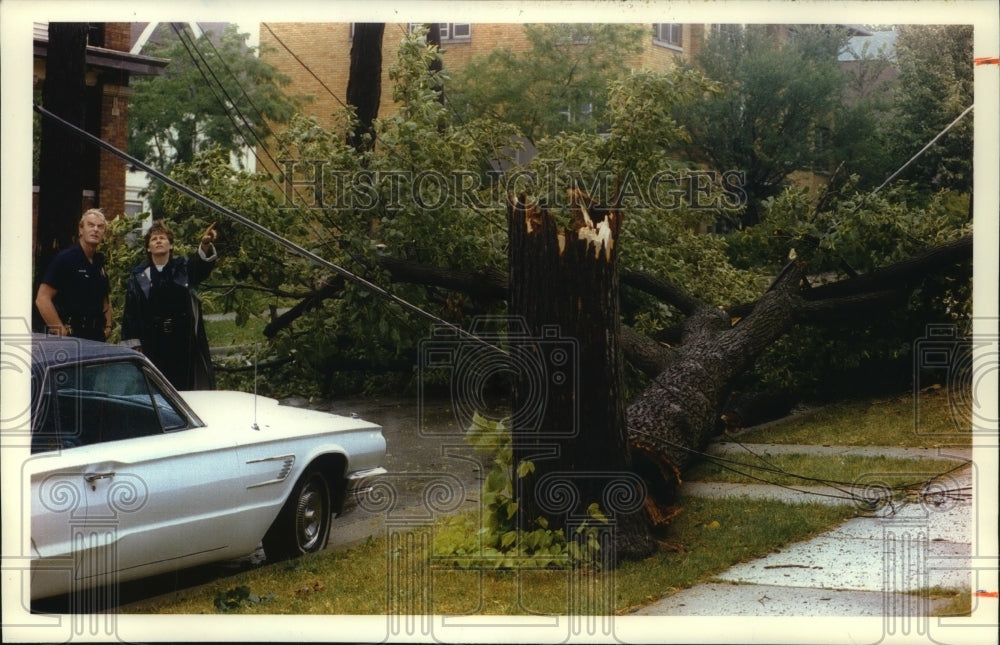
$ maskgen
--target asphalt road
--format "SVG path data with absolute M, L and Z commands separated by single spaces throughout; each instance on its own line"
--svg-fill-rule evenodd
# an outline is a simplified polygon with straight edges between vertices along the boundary
M 327 549 L 344 548 L 387 531 L 427 522 L 438 514 L 451 512 L 478 501 L 481 467 L 479 459 L 463 439 L 465 419 L 460 409 L 458 418 L 448 400 L 429 401 L 424 406 L 414 398 L 357 398 L 317 404 L 309 406 L 344 415 L 356 414 L 361 418 L 382 425 L 387 447 L 384 465 L 389 473 L 374 481 L 372 493 L 364 500 L 353 504 L 333 520 Z M 263 550 L 239 559 L 201 566 L 121 584 L 116 588 L 105 588 L 73 598 L 62 596 L 33 602 L 32 611 L 44 613 L 89 613 L 109 611 L 115 608 L 218 580 L 267 563 Z M 308 406 L 305 400 L 288 400 L 287 405 Z

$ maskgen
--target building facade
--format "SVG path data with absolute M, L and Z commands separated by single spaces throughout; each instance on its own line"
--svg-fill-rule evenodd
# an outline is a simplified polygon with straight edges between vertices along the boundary
M 132 36 L 130 23 L 92 23 L 89 30 L 86 51 L 85 130 L 113 146 L 123 150 L 127 147 L 129 97 L 131 93 L 129 82 L 134 75 L 160 75 L 169 61 L 131 53 Z M 92 207 L 100 208 L 110 220 L 126 213 L 126 180 L 127 164 L 116 156 L 93 145 L 86 145 L 82 163 L 86 170 L 84 191 L 81 197 L 80 212 Z M 48 42 L 48 23 L 36 23 L 34 27 L 33 88 L 37 100 L 41 96 L 46 77 Z M 38 192 L 47 188 L 38 186 L 36 181 L 33 198 L 33 217 L 37 218 Z
M 309 115 L 316 118 L 323 127 L 332 128 L 335 123 L 335 114 L 345 106 L 350 65 L 350 55 L 353 23 L 261 23 L 260 28 L 261 57 L 293 80 L 285 89 L 288 94 L 313 96 L 313 100 L 306 108 Z M 530 48 L 523 23 L 439 23 L 441 34 L 441 53 L 445 70 L 461 70 L 471 59 L 502 47 L 520 54 Z M 697 24 L 662 23 L 650 25 L 649 36 L 643 41 L 643 50 L 627 63 L 634 69 L 666 69 L 679 59 L 697 53 L 704 38 L 705 26 Z M 379 117 L 389 116 L 397 109 L 392 100 L 392 83 L 389 79 L 388 68 L 395 61 L 399 43 L 414 25 L 410 23 L 390 23 L 385 25 L 382 47 L 383 69 Z

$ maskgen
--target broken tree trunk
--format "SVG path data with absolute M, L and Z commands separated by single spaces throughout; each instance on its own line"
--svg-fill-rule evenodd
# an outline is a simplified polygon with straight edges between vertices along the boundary
M 966 236 L 860 277 L 810 289 L 804 275 L 804 263 L 790 263 L 767 292 L 756 303 L 724 310 L 707 306 L 669 284 L 650 278 L 639 279 L 633 275 L 631 281 L 659 294 L 687 314 L 677 346 L 663 351 L 648 343 L 644 344 L 645 364 L 662 369 L 642 395 L 630 405 L 627 412 L 630 453 L 634 468 L 648 483 L 647 511 L 655 525 L 662 525 L 673 515 L 677 489 L 683 472 L 698 459 L 716 430 L 721 409 L 732 382 L 766 347 L 787 332 L 795 323 L 828 321 L 850 313 L 857 314 L 900 301 L 900 294 L 908 293 L 924 277 L 971 258 L 972 236 Z
M 537 204 L 526 204 L 522 198 L 508 204 L 511 321 L 523 321 L 523 329 L 510 329 L 511 367 L 516 376 L 512 399 L 512 438 L 515 474 L 523 462 L 534 464 L 533 474 L 514 478 L 520 525 L 528 529 L 540 515 L 553 527 L 563 527 L 588 519 L 588 507 L 595 503 L 611 521 L 613 546 L 601 553 L 630 559 L 650 554 L 654 547 L 642 507 L 644 493 L 641 480 L 633 473 L 627 448 L 619 328 L 617 244 L 622 222 L 619 210 L 600 207 L 578 190 L 569 195 L 577 225 L 561 231 L 550 214 Z
M 703 304 L 694 307 L 685 324 L 684 341 L 675 351 L 675 357 L 628 409 L 628 432 L 633 467 L 646 481 L 649 491 L 647 509 L 654 524 L 662 524 L 670 519 L 682 472 L 707 445 L 716 428 L 720 409 L 729 393 L 729 385 L 766 346 L 777 339 L 792 324 L 794 304 L 799 301 L 798 284 L 802 275 L 800 266 L 792 266 L 779 283 L 760 299 L 753 311 L 733 325 L 726 311 Z

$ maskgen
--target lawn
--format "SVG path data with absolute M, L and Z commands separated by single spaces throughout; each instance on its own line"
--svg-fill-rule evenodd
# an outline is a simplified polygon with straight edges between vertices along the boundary
M 527 613 L 566 614 L 589 588 L 614 589 L 613 606 L 594 608 L 599 614 L 622 613 L 699 582 L 737 563 L 759 557 L 796 540 L 806 539 L 855 515 L 853 507 L 818 504 L 792 505 L 771 501 L 690 499 L 670 528 L 665 549 L 641 562 L 625 562 L 613 572 L 574 571 L 563 569 L 514 571 L 460 570 L 450 566 L 437 566 L 429 557 L 430 527 L 390 537 L 376 537 L 357 547 L 263 567 L 172 596 L 123 608 L 123 613 L 217 614 L 230 598 L 228 613 L 265 614 L 387 614 L 390 602 L 405 613 L 513 615 Z
M 494 615 L 579 613 L 581 607 L 598 614 L 622 614 L 710 578 L 730 567 L 823 532 L 856 515 L 855 505 L 789 504 L 776 501 L 685 497 L 656 554 L 640 562 L 622 562 L 615 570 L 561 569 L 493 570 L 487 567 L 463 570 L 437 562 L 430 555 L 430 544 L 439 524 L 367 539 L 364 543 L 287 562 L 271 564 L 195 588 L 121 608 L 122 613 L 189 614 L 235 613 L 240 614 L 477 614 Z M 904 396 L 841 403 L 742 434 L 739 441 L 796 444 L 820 444 L 933 446 L 952 425 L 949 399 L 945 393 L 933 391 L 921 402 L 930 432 L 914 432 L 912 399 Z M 883 457 L 808 457 L 800 455 L 775 455 L 767 458 L 778 470 L 848 482 L 871 472 L 896 474 L 901 484 L 955 467 L 955 463 L 935 460 L 896 460 Z M 735 477 L 724 469 L 705 464 L 690 472 L 688 477 L 717 481 Z
M 893 396 L 843 402 L 791 415 L 780 421 L 741 433 L 738 438 L 742 443 L 768 443 L 822 445 L 920 447 L 933 448 L 943 446 L 968 447 L 972 445 L 972 437 L 969 404 L 965 397 L 952 395 L 946 388 L 928 388 L 915 394 L 908 392 Z

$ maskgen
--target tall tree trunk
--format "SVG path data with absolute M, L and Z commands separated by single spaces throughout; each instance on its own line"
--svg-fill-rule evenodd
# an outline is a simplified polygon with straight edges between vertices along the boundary
M 355 23 L 353 39 L 350 56 L 350 69 L 347 90 L 347 103 L 355 108 L 359 124 L 356 130 L 348 136 L 347 143 L 359 151 L 374 149 L 374 121 L 377 116 L 381 97 L 382 42 L 385 27 L 384 23 Z
M 435 57 L 429 65 L 429 69 L 435 76 L 436 83 L 435 88 L 438 93 L 438 101 L 443 104 L 445 103 L 444 87 L 439 73 L 443 71 L 443 60 L 439 57 Z M 440 23 L 428 23 L 427 44 L 434 47 L 441 51 L 442 44 L 441 40 Z
M 595 503 L 611 521 L 606 533 L 605 564 L 613 566 L 615 555 L 629 559 L 650 554 L 654 547 L 642 507 L 644 496 L 641 480 L 632 472 L 626 438 L 619 327 L 617 244 L 621 226 L 621 211 L 599 207 L 577 190 L 571 197 L 577 224 L 573 229 L 558 230 L 554 219 L 546 210 L 519 200 L 509 205 L 510 309 L 513 321 L 523 321 L 524 329 L 510 329 L 511 366 L 516 375 L 512 401 L 512 431 L 515 473 L 523 462 L 532 462 L 535 472 L 515 480 L 520 525 L 528 528 L 537 517 L 544 516 L 552 526 L 570 527 L 588 519 L 588 507 Z
M 48 118 L 41 117 L 38 217 L 35 254 L 35 285 L 48 264 L 58 251 L 74 243 L 82 211 L 83 173 L 83 142 L 79 137 Z M 46 60 L 46 72 L 42 95 L 42 104 L 47 110 L 78 127 L 85 127 L 85 59 L 88 23 L 49 23 L 49 41 Z

